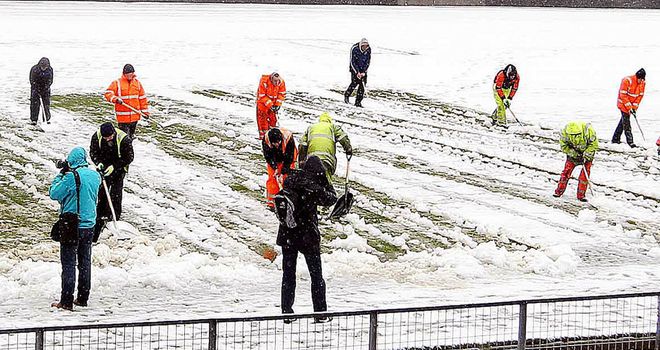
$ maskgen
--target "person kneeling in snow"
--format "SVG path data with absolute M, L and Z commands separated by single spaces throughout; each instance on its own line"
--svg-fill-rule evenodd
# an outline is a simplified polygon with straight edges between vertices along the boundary
M 101 179 L 98 173 L 88 168 L 85 150 L 81 147 L 77 147 L 71 150 L 61 171 L 52 182 L 49 192 L 50 198 L 59 202 L 61 206 L 60 213 L 78 213 L 78 234 L 77 239 L 71 242 L 60 241 L 60 258 L 62 266 L 61 282 L 62 288 L 60 301 L 50 306 L 67 310 L 73 310 L 73 304 L 80 306 L 87 306 L 91 285 L 91 259 L 93 230 L 96 220 L 96 205 Z M 77 297 L 74 301 L 73 295 L 76 282 L 75 267 L 78 259 L 78 290 Z
M 576 165 L 583 165 L 579 180 L 577 195 L 578 200 L 585 202 L 587 201 L 585 197 L 589 179 L 591 165 L 598 147 L 598 140 L 595 131 L 589 123 L 577 121 L 567 123 L 561 132 L 560 143 L 561 150 L 567 155 L 565 166 L 554 194 L 554 197 L 560 197 L 564 192 L 572 172 Z
M 281 305 L 283 314 L 294 313 L 293 306 L 295 297 L 297 256 L 299 252 L 304 255 L 310 275 L 313 306 L 315 312 L 327 311 L 325 282 L 323 278 L 320 253 L 320 243 L 321 237 L 318 224 L 317 206 L 332 206 L 337 200 L 335 190 L 328 180 L 321 159 L 315 156 L 310 156 L 307 160 L 302 170 L 293 170 L 288 178 L 284 182 L 283 192 L 287 191 L 298 199 L 293 215 L 295 223 L 293 228 L 281 223 L 278 231 L 277 244 L 282 247 L 283 263 L 283 274 L 281 292 Z M 316 317 L 315 322 L 327 322 L 331 319 L 324 317 Z M 287 322 L 293 321 L 290 318 Z
M 273 198 L 281 190 L 282 185 L 290 170 L 295 168 L 298 152 L 293 135 L 288 129 L 275 127 L 269 130 L 262 141 L 262 150 L 267 163 L 268 179 L 266 183 L 266 194 L 267 204 L 269 208 L 274 208 Z

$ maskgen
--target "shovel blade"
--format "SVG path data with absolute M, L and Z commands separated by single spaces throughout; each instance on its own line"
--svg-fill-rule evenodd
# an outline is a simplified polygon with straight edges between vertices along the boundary
M 117 221 L 116 223 L 111 221 L 107 223 L 102 233 L 102 237 L 114 236 L 118 240 L 126 240 L 130 239 L 139 235 L 139 232 L 134 226 L 127 222 L 121 221 Z
M 350 211 L 353 204 L 354 198 L 352 193 L 346 192 L 343 196 L 338 199 L 329 217 L 330 218 L 338 218 L 347 215 Z

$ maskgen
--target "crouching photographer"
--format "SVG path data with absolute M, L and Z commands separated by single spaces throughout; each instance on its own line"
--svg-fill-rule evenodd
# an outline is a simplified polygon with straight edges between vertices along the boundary
M 73 304 L 80 306 L 87 306 L 91 284 L 91 255 L 93 231 L 96 220 L 96 206 L 101 179 L 99 173 L 88 168 L 87 155 L 83 147 L 76 147 L 71 150 L 66 160 L 57 161 L 56 166 L 61 169 L 51 184 L 49 191 L 50 198 L 57 201 L 60 205 L 60 217 L 51 230 L 51 238 L 60 243 L 60 258 L 62 266 L 61 283 L 61 294 L 60 301 L 51 305 L 60 309 L 73 310 Z M 78 270 L 78 292 L 75 301 L 73 295 L 76 282 L 76 277 L 75 273 L 76 261 Z

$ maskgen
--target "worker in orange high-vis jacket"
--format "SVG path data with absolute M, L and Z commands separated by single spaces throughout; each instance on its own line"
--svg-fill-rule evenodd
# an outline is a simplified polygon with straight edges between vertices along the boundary
M 114 104 L 116 117 L 118 123 L 118 127 L 133 139 L 135 134 L 136 126 L 142 115 L 148 117 L 149 115 L 147 98 L 143 87 L 140 81 L 136 78 L 134 67 L 130 64 L 126 64 L 123 69 L 123 75 L 118 79 L 113 81 L 107 89 L 104 95 L 106 100 Z
M 631 116 L 636 117 L 636 112 L 644 95 L 646 71 L 642 68 L 634 75 L 623 78 L 620 86 L 617 103 L 617 106 L 621 113 L 621 117 L 612 138 L 612 143 L 621 143 L 621 136 L 622 132 L 625 133 L 626 141 L 631 148 L 637 147 L 636 146 L 633 141 L 633 136 L 631 128 L 630 118 Z
M 285 180 L 291 169 L 295 169 L 298 156 L 298 150 L 293 135 L 289 130 L 279 127 L 274 127 L 267 132 L 262 140 L 262 150 L 267 163 L 268 179 L 266 183 L 266 198 L 268 207 L 274 208 L 274 197 L 281 189 Z
M 277 114 L 286 97 L 286 89 L 285 82 L 277 72 L 274 72 L 269 75 L 262 75 L 257 92 L 257 122 L 259 133 L 259 139 L 263 139 L 266 132 L 277 125 Z

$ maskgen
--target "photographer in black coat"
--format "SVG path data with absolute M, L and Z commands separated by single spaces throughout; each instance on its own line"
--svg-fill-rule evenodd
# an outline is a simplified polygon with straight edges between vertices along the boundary
M 45 118 L 48 123 L 51 117 L 50 110 L 50 86 L 52 85 L 54 73 L 48 58 L 44 57 L 37 64 L 31 68 L 29 78 L 31 86 L 30 111 L 30 116 L 32 124 L 36 124 L 38 119 L 41 102 L 43 102 Z
M 318 226 L 317 206 L 331 206 L 336 202 L 337 198 L 335 191 L 325 175 L 325 169 L 320 159 L 315 156 L 311 156 L 307 160 L 302 170 L 293 170 L 284 182 L 283 191 L 290 191 L 299 199 L 294 214 L 296 226 L 292 228 L 280 224 L 276 243 L 282 247 L 283 263 L 283 273 L 281 297 L 282 313 L 293 313 L 293 306 L 295 297 L 297 256 L 299 252 L 304 255 L 311 278 L 311 288 L 314 312 L 327 311 L 325 284 L 322 274 L 320 251 L 320 242 L 321 238 Z M 330 319 L 319 317 L 316 322 L 326 322 Z

